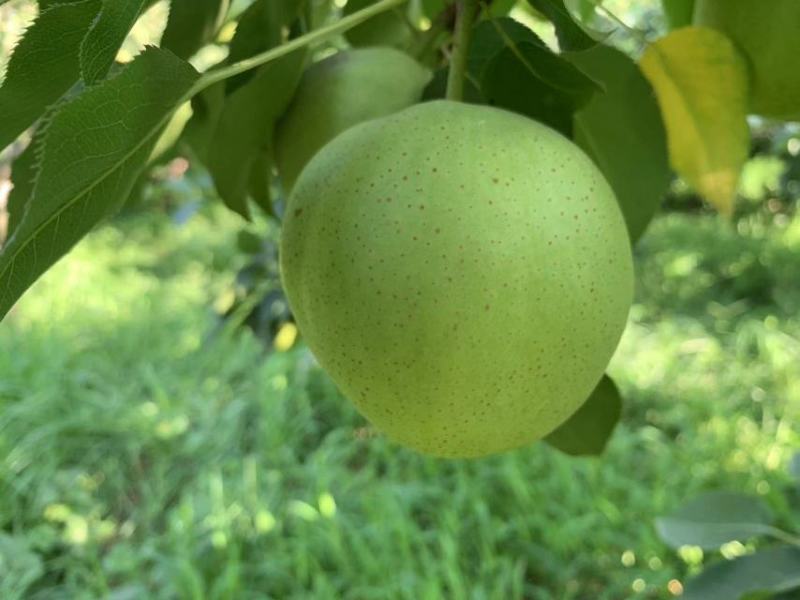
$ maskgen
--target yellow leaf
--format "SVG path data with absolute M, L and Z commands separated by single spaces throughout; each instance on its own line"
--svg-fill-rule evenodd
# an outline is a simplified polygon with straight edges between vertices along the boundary
M 642 70 L 653 86 L 664 118 L 672 167 L 691 185 L 723 214 L 731 215 L 740 173 L 748 156 L 750 135 L 746 118 L 749 89 L 747 64 L 729 38 L 714 30 L 701 27 L 687 27 L 676 30 L 652 44 L 646 49 L 640 63 Z

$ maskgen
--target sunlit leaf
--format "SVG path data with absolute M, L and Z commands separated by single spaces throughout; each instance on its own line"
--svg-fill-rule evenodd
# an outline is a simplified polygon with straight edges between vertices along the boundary
M 707 28 L 687 27 L 673 32 L 648 46 L 641 60 L 641 67 L 655 89 L 667 131 L 671 164 L 680 175 L 723 214 L 731 214 L 739 177 L 749 151 L 749 131 L 746 119 L 748 95 L 747 65 L 731 41 L 723 34 Z

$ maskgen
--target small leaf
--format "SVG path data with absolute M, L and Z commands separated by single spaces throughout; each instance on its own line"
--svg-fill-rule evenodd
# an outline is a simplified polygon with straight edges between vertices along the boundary
M 771 527 L 772 516 L 767 506 L 759 498 L 736 493 L 721 491 L 715 491 L 702 494 L 684 505 L 672 514 L 656 520 L 656 528 L 661 538 L 672 547 L 677 548 L 686 545 L 698 546 L 704 549 L 715 550 L 724 544 L 735 540 L 744 541 L 757 536 L 769 534 L 775 530 Z
M 738 600 L 749 594 L 761 593 L 766 594 L 777 594 L 800 589 L 800 549 L 788 546 L 778 546 L 758 551 L 754 554 L 741 557 L 731 561 L 720 561 L 709 567 L 700 575 L 686 582 L 682 600 Z M 799 596 L 790 595 L 793 599 Z
M 229 0 L 171 0 L 170 10 L 167 24 L 161 42 L 161 47 L 170 50 L 180 58 L 187 59 L 194 55 L 199 49 L 212 40 L 227 13 L 230 4 Z
M 595 95 L 589 103 L 575 114 L 575 140 L 593 159 L 612 186 L 619 202 L 633 243 L 639 239 L 657 210 L 673 176 L 669 165 L 665 129 L 651 87 L 634 62 L 623 53 L 611 47 L 599 45 L 586 51 L 569 54 L 569 59 L 591 77 L 603 84 L 605 90 Z
M 302 73 L 307 54 L 306 50 L 299 50 L 265 65 L 258 70 L 254 78 L 228 96 L 218 122 L 213 139 L 208 148 L 207 166 L 212 174 L 217 189 L 225 204 L 232 210 L 246 218 L 251 217 L 247 202 L 253 168 L 264 168 L 263 160 L 259 160 L 261 153 L 270 152 L 275 121 L 283 114 L 291 100 Z
M 142 10 L 145 0 L 104 0 L 102 10 L 83 41 L 80 51 L 81 73 L 86 84 L 90 85 L 106 76 L 120 47 Z
M 676 29 L 691 25 L 693 18 L 695 0 L 662 0 L 662 4 L 668 25 L 670 29 Z
M 38 173 L 24 217 L 0 255 L 0 319 L 4 316 L 15 302 L 38 277 L 62 256 L 97 223 L 115 211 L 123 202 L 149 157 L 160 133 L 175 111 L 186 99 L 200 75 L 187 64 L 165 51 L 151 47 L 117 75 L 92 87 L 59 108 L 48 122 L 47 128 L 35 151 L 38 157 Z
M 549 19 L 555 27 L 561 51 L 576 50 L 584 50 L 592 47 L 597 44 L 574 20 L 564 4 L 564 0 L 528 0 L 531 5 Z
M 605 374 L 585 403 L 564 423 L 546 437 L 544 441 L 564 453 L 575 456 L 598 455 L 602 453 L 620 417 L 622 408 L 622 399 L 618 389 L 612 379 Z
M 54 103 L 73 86 L 79 78 L 79 51 L 81 43 L 101 7 L 100 0 L 84 0 L 76 3 L 55 5 L 43 11 L 27 31 L 15 50 L 9 62 L 6 77 L 0 90 L 0 150 L 7 146 L 44 114 L 48 106 Z
M 746 118 L 748 94 L 747 65 L 730 40 L 722 34 L 708 28 L 688 27 L 673 32 L 648 46 L 641 60 L 642 70 L 654 87 L 666 126 L 671 164 L 679 174 L 723 214 L 731 215 L 739 177 L 749 152 L 749 131 Z

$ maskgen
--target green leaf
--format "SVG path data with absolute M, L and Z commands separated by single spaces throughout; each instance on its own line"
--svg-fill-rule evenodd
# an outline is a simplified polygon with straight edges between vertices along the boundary
M 53 6 L 42 12 L 27 31 L 15 50 L 9 62 L 5 81 L 0 89 L 0 149 L 4 148 L 42 116 L 46 109 L 70 89 L 79 78 L 79 51 L 81 43 L 101 7 L 100 0 L 84 0 L 80 2 Z
M 771 527 L 772 516 L 767 506 L 758 498 L 737 493 L 721 491 L 714 491 L 702 494 L 681 507 L 671 515 L 657 519 L 656 528 L 661 538 L 672 547 L 677 548 L 686 545 L 698 546 L 704 549 L 713 550 L 718 549 L 721 545 L 735 540 L 744 541 L 757 536 L 769 534 L 775 530 Z
M 272 147 L 263 149 L 257 154 L 253 161 L 248 182 L 248 191 L 250 196 L 257 206 L 267 214 L 271 216 L 276 216 L 272 202 L 272 168 L 273 162 Z
M 209 87 L 193 97 L 191 103 L 193 116 L 184 129 L 183 137 L 200 160 L 206 164 L 208 160 L 208 152 L 213 140 L 225 103 L 225 86 L 223 82 Z
M 80 60 L 81 72 L 84 82 L 88 85 L 92 84 L 106 76 L 113 63 L 119 49 L 142 10 L 145 0 L 104 0 L 103 8 L 83 41 L 80 51 Z
M 655 90 L 667 132 L 671 164 L 680 175 L 723 214 L 731 214 L 741 171 L 748 157 L 750 138 L 746 117 L 748 106 L 748 79 L 747 64 L 734 45 L 725 35 L 708 28 L 686 27 L 675 31 L 648 46 L 640 62 L 641 68 Z
M 356 47 L 363 46 L 386 45 L 405 49 L 413 40 L 414 36 L 409 22 L 402 8 L 397 8 L 378 15 L 355 27 L 346 32 L 345 36 L 349 43 Z M 373 4 L 379 0 L 349 0 L 343 11 L 343 15 L 347 16 Z
M 117 75 L 90 88 L 58 109 L 53 116 L 35 150 L 38 157 L 38 172 L 25 216 L 0 254 L 0 319 L 4 316 L 15 302 L 36 279 L 104 218 L 111 214 L 123 203 L 137 176 L 146 163 L 161 132 L 175 111 L 186 99 L 200 75 L 187 64 L 165 51 L 151 47 Z
M 577 14 L 583 25 L 595 14 L 595 7 L 603 5 L 603 0 L 564 0 L 564 4 L 568 11 L 572 11 L 572 14 Z
M 482 102 L 517 112 L 550 125 L 568 135 L 572 133 L 572 119 L 574 111 L 588 102 L 599 88 L 596 83 L 562 57 L 552 52 L 536 34 L 510 17 L 481 21 L 475 28 L 467 65 L 467 80 L 479 93 Z M 426 93 L 426 97 L 433 97 L 432 91 L 442 84 L 439 76 Z
M 230 4 L 229 0 L 171 0 L 170 12 L 165 30 L 161 42 L 161 47 L 170 50 L 180 58 L 187 59 L 194 55 L 198 50 L 212 40 L 227 13 Z
M 227 62 L 231 63 L 240 61 L 279 45 L 285 41 L 285 31 L 298 17 L 304 2 L 300 0 L 256 0 L 240 17 L 234 38 L 231 41 L 229 54 Z M 230 93 L 253 77 L 255 72 L 250 71 L 227 80 L 225 89 Z
M 672 175 L 669 163 L 665 132 L 660 112 L 651 87 L 634 62 L 623 53 L 611 47 L 599 45 L 586 51 L 569 54 L 569 60 L 604 86 L 604 91 L 595 95 L 589 103 L 575 114 L 574 131 L 576 143 L 584 149 L 599 167 L 614 190 L 621 207 L 632 242 L 639 239 L 659 207 L 671 181 Z
M 622 398 L 616 385 L 609 376 L 604 375 L 585 403 L 564 423 L 546 437 L 544 441 L 564 453 L 575 456 L 601 455 L 621 415 L 622 407 Z
M 748 594 L 760 593 L 777 594 L 800 589 L 800 549 L 788 546 L 779 546 L 758 551 L 754 554 L 738 558 L 731 561 L 721 561 L 708 568 L 700 575 L 686 582 L 682 600 L 738 600 Z M 790 595 L 793 599 L 798 596 Z
M 596 84 L 562 58 L 537 44 L 524 42 L 506 48 L 495 57 L 484 72 L 480 86 L 488 104 L 514 111 L 545 123 L 571 138 L 574 112 L 589 101 L 597 89 Z
M 28 146 L 14 161 L 12 165 L 12 177 L 13 187 L 7 199 L 7 211 L 8 215 L 7 232 L 7 238 L 11 237 L 21 221 L 28 204 L 33 188 L 36 171 L 36 156 L 35 149 L 38 144 L 38 136 Z
M 208 147 L 207 166 L 212 174 L 217 190 L 227 207 L 246 218 L 251 218 L 247 201 L 253 176 L 252 169 L 265 167 L 263 152 L 271 156 L 273 130 L 277 119 L 283 114 L 292 98 L 305 64 L 307 53 L 303 48 L 261 67 L 247 84 L 237 89 L 227 97 L 212 140 Z
M 561 51 L 576 50 L 585 50 L 597 44 L 574 20 L 564 4 L 564 0 L 528 0 L 531 5 L 549 19 L 555 27 Z
M 668 25 L 670 29 L 677 29 L 692 24 L 693 18 L 695 0 L 662 0 L 662 4 Z

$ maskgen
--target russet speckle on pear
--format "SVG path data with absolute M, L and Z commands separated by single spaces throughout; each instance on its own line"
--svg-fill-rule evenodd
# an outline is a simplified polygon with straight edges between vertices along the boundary
M 624 221 L 610 187 L 589 158 L 569 140 L 543 125 L 501 109 L 435 100 L 349 129 L 317 154 L 300 176 L 288 205 L 281 242 L 281 271 L 289 302 L 310 349 L 343 392 L 374 425 L 400 444 L 440 457 L 476 457 L 527 445 L 545 436 L 578 409 L 600 379 L 622 333 L 632 298 L 632 259 Z

